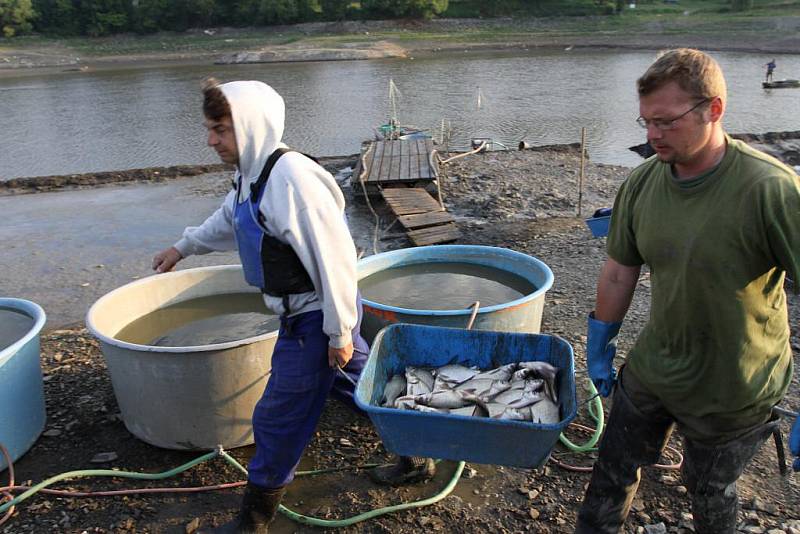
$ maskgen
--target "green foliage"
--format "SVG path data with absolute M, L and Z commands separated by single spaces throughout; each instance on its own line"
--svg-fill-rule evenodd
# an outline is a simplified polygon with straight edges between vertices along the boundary
M 60 35 L 74 35 L 80 33 L 79 21 L 76 8 L 71 0 L 34 0 L 35 7 L 38 15 L 35 25 L 37 30 Z
M 731 0 L 731 9 L 734 11 L 746 11 L 752 9 L 754 4 L 753 0 Z
M 28 32 L 33 28 L 31 22 L 35 17 L 35 11 L 33 8 L 31 0 L 0 0 L 0 28 L 3 34 L 7 39 L 17 34 Z
M 431 18 L 433 15 L 443 13 L 448 7 L 448 0 L 362 0 L 361 7 L 367 17 L 386 18 Z
M 324 18 L 330 20 L 341 20 L 345 18 L 351 3 L 351 0 L 321 0 L 321 10 Z

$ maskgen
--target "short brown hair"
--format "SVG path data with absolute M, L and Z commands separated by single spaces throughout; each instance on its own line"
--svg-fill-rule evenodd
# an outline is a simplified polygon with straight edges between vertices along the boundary
M 231 108 L 220 87 L 220 83 L 214 78 L 207 78 L 203 83 L 202 87 L 203 99 L 203 112 L 206 118 L 211 120 L 218 121 L 225 117 L 232 117 Z
M 681 48 L 667 51 L 660 56 L 637 81 L 637 88 L 639 96 L 645 96 L 657 90 L 671 82 L 676 82 L 680 88 L 694 98 L 709 99 L 719 96 L 723 101 L 727 100 L 726 82 L 719 64 L 710 56 L 698 50 L 686 48 Z

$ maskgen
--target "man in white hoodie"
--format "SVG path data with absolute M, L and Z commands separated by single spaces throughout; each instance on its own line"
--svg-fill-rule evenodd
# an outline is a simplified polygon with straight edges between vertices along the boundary
M 269 86 L 259 81 L 240 81 L 220 84 L 210 79 L 203 89 L 205 124 L 208 131 L 208 145 L 214 148 L 223 162 L 236 165 L 235 185 L 218 210 L 197 227 L 188 227 L 177 244 L 155 255 L 152 267 L 159 272 L 167 272 L 188 255 L 238 249 L 247 282 L 261 289 L 266 306 L 281 317 L 280 335 L 273 351 L 271 375 L 263 396 L 254 409 L 253 422 L 256 452 L 249 465 L 248 483 L 238 519 L 223 528 L 227 532 L 265 533 L 278 508 L 286 485 L 291 481 L 303 451 L 312 438 L 327 397 L 332 390 L 352 406 L 352 385 L 337 372 L 338 367 L 353 380 L 359 378 L 369 347 L 360 334 L 361 305 L 357 289 L 356 250 L 344 217 L 344 197 L 332 176 L 308 156 L 290 150 L 281 142 L 285 112 L 283 98 Z M 398 480 L 407 481 L 432 475 L 433 462 L 425 459 L 404 460 Z

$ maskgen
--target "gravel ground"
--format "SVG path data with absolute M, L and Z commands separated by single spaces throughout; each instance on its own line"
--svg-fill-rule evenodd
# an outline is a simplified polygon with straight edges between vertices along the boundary
M 585 315 L 592 309 L 597 274 L 604 257 L 604 239 L 593 239 L 576 212 L 580 155 L 576 149 L 487 153 L 451 163 L 442 179 L 444 198 L 449 210 L 456 215 L 464 236 L 459 243 L 496 245 L 528 253 L 545 261 L 555 273 L 555 283 L 548 295 L 541 331 L 562 336 L 575 347 L 579 401 L 587 396 L 584 386 Z M 108 468 L 152 472 L 168 470 L 198 455 L 158 449 L 135 439 L 123 426 L 99 346 L 82 327 L 47 332 L 42 339 L 42 356 L 48 412 L 46 432 L 15 466 L 17 484 L 36 482 L 65 471 L 92 468 Z M 453 494 L 434 506 L 391 514 L 346 528 L 343 532 L 410 533 L 425 531 L 458 532 L 570 532 L 590 474 L 563 469 L 551 461 L 540 469 L 532 470 L 468 464 Z M 214 492 L 69 499 L 41 493 L 24 502 L 0 531 L 5 534 L 28 532 L 101 533 L 180 533 L 221 522 L 235 514 L 241 489 Z M 456 465 L 442 461 L 434 481 L 398 489 L 385 489 L 371 484 L 362 469 L 298 478 L 289 490 L 285 504 L 296 511 L 326 518 L 342 518 L 374 508 L 434 495 L 448 482 Z M 779 475 L 775 447 L 768 442 L 740 481 L 741 532 L 800 533 L 800 477 Z M 301 462 L 301 470 L 383 463 L 389 459 L 368 419 L 353 414 L 336 401 L 330 401 L 315 437 Z M 677 471 L 647 467 L 626 528 L 628 532 L 691 532 L 690 503 Z M 194 486 L 241 481 L 241 475 L 218 458 L 159 484 L 106 478 L 68 481 L 57 488 L 90 491 L 159 486 Z M 590 215 L 594 209 L 609 205 L 628 169 L 586 163 L 583 215 Z M 643 274 L 619 341 L 623 357 L 649 314 L 649 278 Z M 800 358 L 800 298 L 789 295 L 795 359 Z M 278 533 L 318 531 L 280 516 L 270 531 Z M 552 454 L 557 461 L 587 466 L 593 455 L 571 455 L 558 445 Z M 796 410 L 800 407 L 800 386 L 795 378 L 783 406 Z M 234 457 L 244 462 L 253 452 L 251 447 L 231 451 Z M 402 240 L 380 241 L 383 249 L 405 246 Z M 110 462 L 92 463 L 99 453 L 112 453 Z M 572 441 L 583 441 L 587 436 L 570 428 Z M 670 445 L 680 451 L 680 439 L 676 436 Z M 663 462 L 673 463 L 678 458 L 671 452 Z M 581 409 L 578 420 L 586 423 L 588 415 Z M 344 187 L 352 202 L 358 203 L 348 186 Z M 371 236 L 357 236 L 358 242 L 370 242 Z

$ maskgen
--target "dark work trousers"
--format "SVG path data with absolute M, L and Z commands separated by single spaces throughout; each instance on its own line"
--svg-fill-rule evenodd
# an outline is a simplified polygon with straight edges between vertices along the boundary
M 256 451 L 248 466 L 248 481 L 265 488 L 279 488 L 291 482 L 303 451 L 312 438 L 329 393 L 339 398 L 352 408 L 358 410 L 353 399 L 354 386 L 328 364 L 328 349 L 329 339 L 322 329 L 323 315 L 321 311 L 313 311 L 286 318 L 282 316 L 278 339 L 273 352 L 271 374 L 263 395 L 253 411 L 253 423 Z M 359 299 L 359 321 L 353 331 L 354 354 L 344 370 L 356 381 L 366 362 L 369 348 L 365 340 L 360 336 L 361 304 Z
M 640 481 L 640 467 L 657 463 L 676 423 L 657 398 L 647 393 L 623 367 L 613 398 L 613 404 L 606 429 L 600 444 L 599 457 L 594 466 L 590 483 L 580 510 L 576 530 L 576 534 L 615 534 L 619 532 L 628 514 Z M 736 524 L 737 503 L 736 480 L 778 423 L 771 420 L 746 430 L 735 438 L 719 443 L 704 443 L 684 437 L 684 462 L 682 468 L 682 476 L 691 496 L 695 530 L 699 534 L 734 533 Z M 636 402 L 631 400 L 634 390 Z

